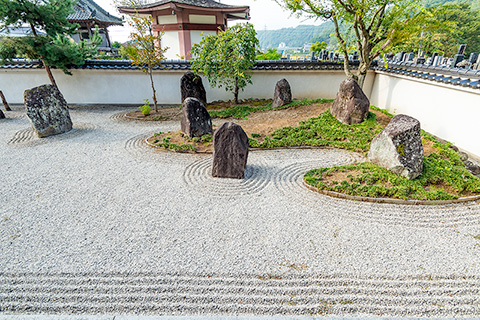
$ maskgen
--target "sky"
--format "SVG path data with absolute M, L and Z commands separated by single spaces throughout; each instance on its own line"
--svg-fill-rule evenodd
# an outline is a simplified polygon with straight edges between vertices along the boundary
M 253 24 L 256 30 L 274 30 L 289 27 L 294 27 L 301 24 L 318 25 L 322 23 L 322 21 L 302 18 L 299 19 L 291 15 L 289 11 L 284 11 L 275 1 L 271 0 L 220 0 L 221 3 L 233 5 L 245 5 L 250 7 L 250 12 L 251 18 L 249 22 Z M 130 32 L 126 24 L 124 27 L 109 27 L 109 31 L 112 41 L 126 42 L 128 39 Z M 112 0 L 95 0 L 95 2 L 110 13 L 121 18 L 121 14 L 116 10 Z

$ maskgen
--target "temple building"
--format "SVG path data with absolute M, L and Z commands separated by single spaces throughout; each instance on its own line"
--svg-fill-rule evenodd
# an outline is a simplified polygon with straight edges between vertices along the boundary
M 71 37 L 77 42 L 88 39 L 92 36 L 96 27 L 98 27 L 100 35 L 103 41 L 98 47 L 98 51 L 110 53 L 115 51 L 110 40 L 107 27 L 114 25 L 123 25 L 122 19 L 111 15 L 92 0 L 79 0 L 77 4 L 74 7 L 74 13 L 70 14 L 67 18 L 69 22 L 79 24 L 80 26 L 77 34 Z
M 247 6 L 234 6 L 220 3 L 213 0 L 161 0 L 134 7 L 119 7 L 120 12 L 132 15 L 136 13 L 144 16 L 149 15 L 153 17 L 154 25 L 154 32 L 157 34 L 163 30 L 165 33 L 162 39 L 161 47 L 169 47 L 165 54 L 166 59 L 190 59 L 192 45 L 200 42 L 205 35 L 215 34 L 220 30 L 225 30 L 227 27 L 227 22 L 233 20 L 250 20 L 249 13 L 251 9 Z

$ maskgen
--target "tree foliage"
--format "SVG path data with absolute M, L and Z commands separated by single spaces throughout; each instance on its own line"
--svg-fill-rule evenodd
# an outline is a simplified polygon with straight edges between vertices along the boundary
M 282 54 L 278 52 L 277 51 L 275 48 L 271 48 L 266 51 L 267 52 L 261 53 L 256 55 L 256 60 L 278 60 L 281 58 Z
M 238 98 L 239 90 L 243 90 L 247 84 L 252 84 L 251 75 L 246 71 L 255 64 L 255 48 L 259 43 L 253 25 L 248 23 L 233 26 L 224 31 L 220 31 L 217 35 L 206 35 L 199 44 L 195 44 L 192 49 L 192 69 L 197 73 L 203 73 L 207 78 L 212 87 L 218 86 L 234 93 L 235 101 L 238 104 Z
M 451 56 L 456 53 L 460 44 L 467 44 L 466 53 L 475 52 L 480 52 L 480 12 L 471 9 L 470 4 L 466 3 L 450 3 L 440 6 L 427 8 L 425 18 L 429 23 L 420 22 L 417 26 L 415 33 L 406 41 L 396 47 L 396 51 L 415 51 L 419 50 L 427 52 L 439 52 L 447 56 Z
M 325 42 L 315 42 L 311 47 L 311 51 L 317 54 L 319 53 L 323 50 L 327 48 L 328 44 Z
M 372 62 L 376 58 L 387 48 L 396 42 L 403 41 L 414 18 L 419 12 L 418 0 L 299 0 L 276 0 L 286 8 L 296 14 L 304 14 L 333 21 L 335 26 L 335 33 L 341 52 L 345 55 L 344 68 L 348 77 L 355 78 L 362 87 L 368 69 Z M 360 66 L 355 74 L 351 69 L 348 59 L 349 35 L 353 33 L 356 47 L 360 57 Z M 346 32 L 342 32 L 342 26 L 346 26 Z
M 69 23 L 67 17 L 72 11 L 76 0 L 0 0 L 0 27 L 5 29 L 19 27 L 26 24 L 31 28 L 32 35 L 24 37 L 6 37 L 0 41 L 0 59 L 9 60 L 19 57 L 42 60 L 51 82 L 56 86 L 53 76 L 50 71 L 50 66 L 59 68 L 69 75 L 68 66 L 73 65 L 82 65 L 86 59 L 96 54 L 96 47 L 102 42 L 97 32 L 89 42 L 74 43 L 72 39 L 68 37 L 76 32 L 78 25 Z
M 130 26 L 135 30 L 131 32 L 130 36 L 133 41 L 132 45 L 125 48 L 124 51 L 128 57 L 132 60 L 134 65 L 141 67 L 144 72 L 148 73 L 150 79 L 153 95 L 153 99 L 155 111 L 158 111 L 156 92 L 153 77 L 153 68 L 160 65 L 164 58 L 164 54 L 168 47 L 162 48 L 161 45 L 161 39 L 164 34 L 163 30 L 156 35 L 154 35 L 153 29 L 153 18 L 150 16 L 141 16 L 138 14 L 134 14 L 129 22 Z

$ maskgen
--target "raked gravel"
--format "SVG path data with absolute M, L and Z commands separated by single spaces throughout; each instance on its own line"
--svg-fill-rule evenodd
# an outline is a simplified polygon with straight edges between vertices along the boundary
M 211 156 L 160 152 L 144 144 L 144 138 L 157 131 L 180 130 L 178 122 L 150 123 L 122 121 L 119 108 L 71 109 L 74 130 L 68 134 L 42 139 L 36 138 L 21 110 L 5 113 L 8 119 L 0 121 L 0 315 L 19 314 L 151 315 L 224 316 L 228 315 L 347 316 L 376 316 L 431 317 L 480 316 L 480 235 L 480 202 L 437 206 L 415 206 L 365 203 L 331 198 L 310 191 L 302 185 L 302 174 L 312 168 L 350 163 L 359 157 L 353 153 L 330 149 L 255 151 L 250 153 L 245 180 L 215 179 L 210 176 Z

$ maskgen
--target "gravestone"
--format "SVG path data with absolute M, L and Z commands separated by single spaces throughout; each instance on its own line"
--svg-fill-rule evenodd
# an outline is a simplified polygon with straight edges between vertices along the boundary
M 409 62 L 413 61 L 413 60 L 415 56 L 416 55 L 412 52 L 411 52 L 407 54 L 405 60 L 405 62 Z
M 433 59 L 433 64 L 431 65 L 436 66 L 440 65 L 442 60 L 443 60 L 443 56 L 435 56 L 434 61 Z
M 468 61 L 472 64 L 476 63 L 479 57 L 479 53 L 477 52 L 472 52 L 469 57 L 469 60 Z
M 72 130 L 72 123 L 67 104 L 63 96 L 55 86 L 47 84 L 24 91 L 24 98 L 26 113 L 32 124 L 33 128 L 37 135 L 41 138 L 64 133 Z
M 352 57 L 352 59 L 354 62 L 359 61 L 359 56 L 358 52 L 355 51 Z
M 393 172 L 409 179 L 414 179 L 422 174 L 423 170 L 423 148 L 421 140 L 420 126 L 420 122 L 416 119 L 406 115 L 396 115 L 390 122 L 385 129 L 372 140 L 370 150 L 368 154 L 368 159 L 373 163 L 380 165 Z
M 414 63 L 417 64 L 424 64 L 426 60 L 424 59 L 426 58 L 419 56 L 421 57 L 417 57 L 414 59 Z
M 285 79 L 280 79 L 276 84 L 275 88 L 273 101 L 271 105 L 272 108 L 274 108 L 288 104 L 292 102 L 292 99 L 291 88 L 287 80 Z
M 312 52 L 311 59 L 312 61 L 316 61 L 315 54 L 315 52 Z
M 466 44 L 461 44 L 459 47 L 457 54 L 461 55 L 465 55 L 464 54 L 466 48 Z
M 343 123 L 348 125 L 361 123 L 368 117 L 370 102 L 356 81 L 352 78 L 348 78 L 341 83 L 338 92 L 331 108 L 331 114 L 338 120 Z
M 202 103 L 198 99 L 189 97 L 184 100 L 182 109 L 183 115 L 181 122 L 181 131 L 191 138 L 195 137 L 199 137 L 213 132 L 212 125 L 212 121 L 210 116 L 208 112 Z
M 242 179 L 244 178 L 248 155 L 249 147 L 247 135 L 240 126 L 232 122 L 227 122 L 223 124 L 215 131 L 213 139 L 213 158 L 212 177 Z
M 205 89 L 203 85 L 201 77 L 197 75 L 190 71 L 188 71 L 182 76 L 181 81 L 181 98 L 183 103 L 185 99 L 189 97 L 196 98 L 205 105 L 207 102 Z
M 464 60 L 464 55 L 462 54 L 456 54 L 453 59 L 452 64 L 451 62 L 451 67 L 454 68 L 462 61 Z

